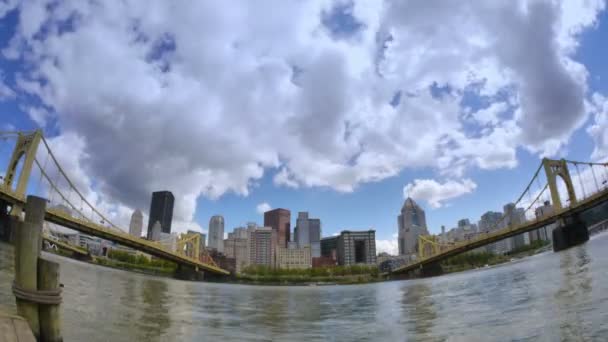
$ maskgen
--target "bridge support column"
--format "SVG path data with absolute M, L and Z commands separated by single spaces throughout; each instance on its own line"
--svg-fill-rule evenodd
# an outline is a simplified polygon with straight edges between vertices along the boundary
M 438 276 L 443 274 L 443 270 L 440 264 L 441 263 L 434 263 L 423 266 L 420 270 L 420 276 L 423 277 L 431 277 Z
M 27 292 L 32 293 L 38 290 L 37 278 L 38 274 L 38 259 L 42 245 L 42 229 L 46 205 L 46 199 L 28 195 L 25 207 L 26 211 L 25 219 L 15 231 L 15 277 L 13 291 L 16 297 L 16 301 L 17 311 L 20 316 L 24 317 L 29 324 L 35 337 L 40 338 L 39 307 L 38 303 L 25 299 L 17 294 L 21 292 Z
M 563 224 L 553 230 L 552 236 L 553 240 L 553 250 L 556 252 L 584 243 L 589 240 L 589 233 L 586 225 L 580 218 L 578 214 L 570 217 L 565 218 Z
M 202 271 L 197 270 L 194 268 L 189 266 L 181 265 L 183 264 L 178 264 L 178 265 L 175 272 L 175 278 L 182 280 L 195 281 L 201 281 L 205 279 L 205 273 Z

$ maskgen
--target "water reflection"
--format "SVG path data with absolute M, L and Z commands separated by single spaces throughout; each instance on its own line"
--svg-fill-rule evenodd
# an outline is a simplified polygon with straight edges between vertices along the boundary
M 65 341 L 403 341 L 516 341 L 604 340 L 608 333 L 605 323 L 608 319 L 608 234 L 584 245 L 561 253 L 550 253 L 494 268 L 427 279 L 348 286 L 284 287 L 250 286 L 186 282 L 147 276 L 100 267 L 50 255 L 48 257 L 61 263 L 61 279 L 65 285 L 63 306 Z M 0 243 L 0 306 L 15 306 L 10 286 L 14 276 L 12 247 Z
M 142 300 L 142 314 L 139 320 L 140 324 L 140 336 L 143 341 L 155 340 L 164 335 L 167 330 L 171 325 L 171 321 L 169 315 L 169 297 L 167 293 L 168 289 L 166 281 L 153 279 L 146 279 L 142 284 L 142 290 L 141 294 Z
M 430 341 L 444 341 L 444 338 L 436 337 L 432 338 L 431 333 L 434 326 L 434 323 L 437 318 L 437 314 L 430 286 L 422 282 L 418 282 L 404 287 L 402 302 L 405 322 L 408 327 L 408 333 L 415 333 L 411 340 Z
M 590 301 L 590 296 L 592 289 L 592 279 L 589 270 L 590 259 L 585 246 L 562 252 L 560 254 L 560 268 L 562 272 L 561 286 L 554 296 L 559 314 L 556 316 L 560 318 L 559 329 L 562 341 L 582 340 L 583 341 L 590 340 L 588 332 L 588 325 L 581 315 L 581 308 Z

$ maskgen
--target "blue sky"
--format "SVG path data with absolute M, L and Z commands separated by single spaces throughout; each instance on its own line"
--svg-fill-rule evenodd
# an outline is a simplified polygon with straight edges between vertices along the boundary
M 439 232 L 441 224 L 451 228 L 463 217 L 476 222 L 486 210 L 499 210 L 521 193 L 544 155 L 575 160 L 590 160 L 594 151 L 605 151 L 600 139 L 587 132 L 593 124 L 602 129 L 601 102 L 607 93 L 608 15 L 602 1 L 569 15 L 550 6 L 529 9 L 551 22 L 549 31 L 516 9 L 470 5 L 425 9 L 423 5 L 402 9 L 398 3 L 384 2 L 381 8 L 357 1 L 276 5 L 277 17 L 256 16 L 254 8 L 196 7 L 191 12 L 214 13 L 207 22 L 183 11 L 181 18 L 191 24 L 190 30 L 168 16 L 156 22 L 136 3 L 127 2 L 131 18 L 110 5 L 87 3 L 86 7 L 101 14 L 96 18 L 69 2 L 55 7 L 23 3 L 5 13 L 0 6 L 0 82 L 12 92 L 0 94 L 1 130 L 42 128 L 61 158 L 75 163 L 74 173 L 123 223 L 135 206 L 146 210 L 151 190 L 172 189 L 178 205 L 176 226 L 206 228 L 211 215 L 224 215 L 227 231 L 251 221 L 263 223 L 256 207 L 263 203 L 292 210 L 292 227 L 299 210 L 321 219 L 325 237 L 344 229 L 376 229 L 378 240 L 393 241 L 406 184 L 411 184 L 413 198 L 425 208 L 430 231 Z M 564 96 L 539 100 L 534 86 L 554 57 L 558 61 L 548 73 L 564 73 L 564 89 L 576 86 L 583 96 L 564 104 L 563 108 L 581 108 L 583 102 L 596 104 L 574 113 L 546 113 Z M 429 30 L 408 15 L 417 12 L 439 18 L 453 11 L 454 26 L 461 14 L 473 22 L 460 34 Z M 500 31 L 501 20 L 525 21 L 532 31 L 550 35 L 543 40 L 526 43 L 526 30 Z M 496 121 L 465 118 L 500 102 L 508 109 L 496 113 Z M 564 121 L 575 116 L 580 118 L 563 127 L 539 129 L 539 139 L 532 138 L 535 124 L 549 127 L 551 120 Z M 0 142 L 0 165 L 6 165 L 9 149 L 6 143 Z M 490 27 L 481 17 L 494 15 L 502 19 Z M 436 187 L 427 190 L 415 180 L 431 180 Z M 460 51 L 441 51 L 451 40 Z M 455 187 L 453 196 L 445 195 L 450 181 Z M 567 66 L 565 61 L 578 63 L 584 71 Z M 471 32 L 479 34 L 478 41 L 468 41 Z M 401 94 L 399 104 L 393 102 L 395 93 Z

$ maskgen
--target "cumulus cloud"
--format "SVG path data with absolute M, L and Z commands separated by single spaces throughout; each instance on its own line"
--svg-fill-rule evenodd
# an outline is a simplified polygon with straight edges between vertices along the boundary
M 588 127 L 587 131 L 591 136 L 595 142 L 595 146 L 591 156 L 591 158 L 597 161 L 608 161 L 608 99 L 604 96 L 598 93 L 594 93 L 591 104 L 593 115 L 593 121 L 592 125 Z
M 383 252 L 387 253 L 391 255 L 398 255 L 398 244 L 396 239 L 388 240 L 381 240 L 377 239 L 376 242 L 376 251 L 378 254 Z
M 256 206 L 256 210 L 258 214 L 263 214 L 266 212 L 271 210 L 272 208 L 269 203 L 265 202 L 262 202 Z
M 448 180 L 443 183 L 438 182 L 433 179 L 417 179 L 412 182 L 405 185 L 403 190 L 404 198 L 411 197 L 417 200 L 425 200 L 432 208 L 438 208 L 442 206 L 445 201 L 456 198 L 474 191 L 477 187 L 476 183 L 469 179 L 463 179 L 462 181 Z
M 147 208 L 151 191 L 165 189 L 176 194 L 175 220 L 192 221 L 198 196 L 216 198 L 229 192 L 247 196 L 252 184 L 269 172 L 277 185 L 293 187 L 326 187 L 343 192 L 352 192 L 362 183 L 379 181 L 412 167 L 431 167 L 450 177 L 462 177 L 470 167 L 492 169 L 517 166 L 516 149 L 523 147 L 541 154 L 553 154 L 585 119 L 586 69 L 574 60 L 579 33 L 596 22 L 602 1 L 586 1 L 574 7 L 549 1 L 465 2 L 333 2 L 322 0 L 302 2 L 236 2 L 231 6 L 205 2 L 182 4 L 132 1 L 114 2 L 50 1 L 42 0 L 9 4 L 19 8 L 19 23 L 14 36 L 2 51 L 4 58 L 21 61 L 26 67 L 15 76 L 16 91 L 35 98 L 41 103 L 27 112 L 41 127 L 53 125 L 60 139 L 72 139 L 78 146 L 58 153 L 82 153 L 73 169 L 86 174 L 81 184 L 101 202 L 116 203 L 127 208 Z M 425 184 L 431 205 L 438 206 L 445 200 L 475 189 L 472 180 Z M 479 98 L 485 105 L 471 111 L 464 102 L 467 95 Z M 354 24 L 348 27 L 340 27 L 336 12 Z M 9 10 L 0 7 L 0 18 Z

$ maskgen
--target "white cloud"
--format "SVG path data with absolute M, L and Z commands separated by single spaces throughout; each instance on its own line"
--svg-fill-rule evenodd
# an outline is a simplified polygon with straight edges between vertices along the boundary
M 376 242 L 376 251 L 378 254 L 384 252 L 385 252 L 391 255 L 397 255 L 398 253 L 398 244 L 396 239 L 388 240 L 381 240 L 377 239 Z
M 456 198 L 474 191 L 478 185 L 469 179 L 463 179 L 462 181 L 448 180 L 443 183 L 438 182 L 432 179 L 416 179 L 413 183 L 409 183 L 403 188 L 404 198 L 411 197 L 417 200 L 425 200 L 432 208 L 438 208 L 442 206 L 445 201 Z
M 114 2 L 64 1 L 47 7 L 47 1 L 21 1 L 18 28 L 2 55 L 26 63 L 25 72 L 16 76 L 17 92 L 37 97 L 45 111 L 30 111 L 30 116 L 43 126 L 56 122 L 60 135 L 79 144 L 57 153 L 80 154 L 72 170 L 84 173 L 80 184 L 101 201 L 131 208 L 146 208 L 152 190 L 167 189 L 176 195 L 175 220 L 192 221 L 198 196 L 216 198 L 228 192 L 247 196 L 252 184 L 271 171 L 275 184 L 293 187 L 326 187 L 343 192 L 354 191 L 361 183 L 374 182 L 399 174 L 404 168 L 431 167 L 450 177 L 462 177 L 470 167 L 489 169 L 517 166 L 516 149 L 523 147 L 540 154 L 556 153 L 587 117 L 583 108 L 587 70 L 574 60 L 579 33 L 595 24 L 602 2 L 588 2 L 568 12 L 569 4 L 539 1 L 411 3 L 354 1 L 350 12 L 362 26 L 356 34 L 336 37 L 323 27 L 320 16 L 335 5 L 327 0 L 300 2 L 236 2 L 231 6 L 206 2 L 183 4 L 132 1 Z M 429 199 L 434 206 L 474 188 L 474 183 L 450 181 L 440 185 Z M 462 103 L 466 92 L 483 97 L 488 108 L 475 112 L 471 126 Z M 400 92 L 400 102 L 393 107 L 388 103 Z M 438 96 L 434 89 L 438 87 L 448 89 Z
M 12 99 L 14 99 L 16 96 L 15 92 L 7 85 L 4 82 L 1 71 L 0 74 L 0 101 L 4 101 Z
M 608 99 L 604 96 L 598 93 L 595 93 L 592 98 L 591 106 L 593 114 L 593 121 L 592 125 L 588 127 L 587 131 L 594 140 L 595 146 L 591 156 L 592 159 L 598 161 L 604 161 L 608 160 Z
M 272 208 L 269 203 L 265 202 L 262 202 L 256 206 L 256 210 L 258 213 L 259 214 L 263 214 L 266 212 L 271 210 Z
M 37 125 L 41 127 L 45 127 L 47 123 L 47 119 L 50 115 L 50 114 L 46 109 L 39 107 L 27 107 L 29 108 L 24 108 L 24 110 L 29 116 L 32 121 L 34 121 Z

